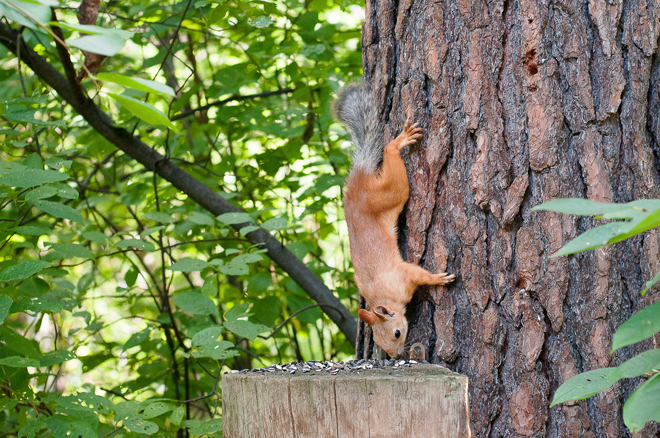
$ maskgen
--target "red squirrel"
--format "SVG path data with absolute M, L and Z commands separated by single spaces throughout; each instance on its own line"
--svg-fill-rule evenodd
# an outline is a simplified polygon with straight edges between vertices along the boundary
M 417 142 L 422 136 L 420 127 L 407 121 L 400 135 L 383 148 L 384 127 L 379 121 L 377 108 L 368 89 L 362 85 L 350 85 L 342 90 L 334 106 L 335 116 L 346 128 L 350 134 L 355 147 L 352 166 L 345 185 L 344 202 L 345 217 L 348 226 L 351 258 L 354 268 L 354 277 L 360 293 L 371 310 L 359 309 L 359 318 L 371 326 L 375 343 L 391 357 L 396 358 L 403 354 L 408 327 L 405 311 L 418 285 L 444 285 L 454 280 L 455 276 L 445 273 L 433 274 L 417 265 L 406 262 L 402 259 L 397 242 L 397 220 L 409 197 L 409 189 L 406 169 L 400 154 L 402 149 Z

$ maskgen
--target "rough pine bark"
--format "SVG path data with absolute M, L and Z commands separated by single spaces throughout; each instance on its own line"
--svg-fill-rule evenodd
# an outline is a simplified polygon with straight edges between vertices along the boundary
M 588 400 L 548 408 L 556 387 L 577 373 L 618 364 L 645 349 L 656 347 L 660 337 L 610 354 L 612 333 L 633 313 L 660 298 L 656 289 L 641 297 L 642 284 L 660 270 L 660 234 L 655 230 L 617 245 L 569 257 L 547 258 L 572 238 L 599 223 L 594 219 L 530 210 L 539 203 L 559 197 L 581 197 L 604 202 L 625 202 L 645 198 L 659 198 L 660 64 L 657 39 L 660 32 L 660 3 L 652 0 L 492 0 L 368 0 L 362 38 L 365 80 L 377 95 L 388 141 L 398 134 L 407 118 L 420 122 L 425 132 L 421 145 L 403 153 L 410 179 L 411 197 L 401 217 L 401 250 L 404 258 L 430 270 L 457 273 L 457 281 L 445 288 L 419 288 L 408 309 L 410 328 L 408 341 L 424 343 L 428 360 L 469 376 L 472 432 L 478 437 L 632 437 L 622 422 L 622 404 L 640 380 L 625 381 Z M 373 347 L 369 329 L 360 323 L 357 351 L 359 357 L 370 357 Z M 634 437 L 660 436 L 655 423 Z

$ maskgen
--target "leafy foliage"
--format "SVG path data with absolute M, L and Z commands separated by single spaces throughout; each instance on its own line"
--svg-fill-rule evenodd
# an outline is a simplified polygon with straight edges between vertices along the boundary
M 660 421 L 660 382 L 658 378 L 660 367 L 660 349 L 654 349 L 639 354 L 616 367 L 591 370 L 573 377 L 561 385 L 555 393 L 551 406 L 571 400 L 579 400 L 588 398 L 608 388 L 621 379 L 648 376 L 652 376 L 636 389 L 624 404 L 623 415 L 624 423 L 633 432 L 641 430 L 648 421 Z M 577 198 L 552 200 L 533 208 L 533 210 L 545 210 L 587 216 L 595 216 L 605 219 L 624 219 L 624 221 L 609 222 L 589 230 L 564 245 L 554 256 L 572 254 L 618 242 L 660 225 L 660 200 L 641 200 L 623 204 L 600 203 Z M 660 301 L 639 311 L 622 324 L 613 336 L 612 351 L 647 339 L 660 331 Z M 653 286 L 660 278 L 660 272 L 645 285 L 647 289 Z
M 90 53 L 107 56 L 98 72 L 83 79 L 83 91 L 118 124 L 243 210 L 215 217 L 107 141 L 10 51 L 0 45 L 0 121 L 0 388 L 0 420 L 4 433 L 21 436 L 88 437 L 151 434 L 158 436 L 221 436 L 219 375 L 225 371 L 294 360 L 345 358 L 353 347 L 316 306 L 288 319 L 293 312 L 314 304 L 300 287 L 244 237 L 260 228 L 273 234 L 334 290 L 345 305 L 355 312 L 357 294 L 347 258 L 340 188 L 348 168 L 347 142 L 330 115 L 330 102 L 336 89 L 361 74 L 358 4 L 335 0 L 235 2 L 123 2 L 102 4 L 96 25 L 78 24 L 76 9 L 54 0 L 0 0 L 1 25 L 20 31 L 24 42 L 61 73 L 66 69 L 55 42 L 62 39 L 78 72 Z M 275 326 L 286 320 L 282 329 L 272 333 Z

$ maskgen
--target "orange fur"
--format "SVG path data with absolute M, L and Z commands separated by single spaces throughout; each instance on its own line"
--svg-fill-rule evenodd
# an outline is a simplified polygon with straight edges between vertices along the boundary
M 376 344 L 392 357 L 398 357 L 403 353 L 407 332 L 407 321 L 405 317 L 405 306 L 410 302 L 417 286 L 426 284 L 441 285 L 451 282 L 455 276 L 444 273 L 432 274 L 419 266 L 403 261 L 397 245 L 397 219 L 409 197 L 408 179 L 405 166 L 399 152 L 405 147 L 414 143 L 422 137 L 421 128 L 406 122 L 403 132 L 385 147 L 382 168 L 378 174 L 355 166 L 348 176 L 344 201 L 345 215 L 349 232 L 351 256 L 358 288 L 371 310 L 360 310 L 359 317 L 372 327 Z M 394 336 L 398 329 L 399 337 Z

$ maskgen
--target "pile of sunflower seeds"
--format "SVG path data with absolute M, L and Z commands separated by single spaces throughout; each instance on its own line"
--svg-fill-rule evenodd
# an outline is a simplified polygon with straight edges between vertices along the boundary
M 361 359 L 356 361 L 352 360 L 345 362 L 321 361 L 310 361 L 298 363 L 294 362 L 287 364 L 278 364 L 267 367 L 256 369 L 231 370 L 231 373 L 239 373 L 243 374 L 250 373 L 257 373 L 264 374 L 269 373 L 286 372 L 290 374 L 294 374 L 298 372 L 305 373 L 326 372 L 332 375 L 336 375 L 341 371 L 359 373 L 364 370 L 381 369 L 396 371 L 405 367 L 411 367 L 421 362 L 413 360 L 367 360 Z M 429 363 L 425 360 L 420 363 Z

